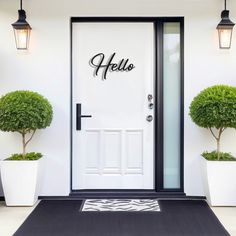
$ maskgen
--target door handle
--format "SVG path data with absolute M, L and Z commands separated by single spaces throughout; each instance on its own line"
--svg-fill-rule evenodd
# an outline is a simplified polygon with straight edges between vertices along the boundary
M 76 130 L 81 130 L 81 118 L 90 118 L 93 116 L 89 115 L 82 115 L 81 112 L 81 105 L 82 104 L 78 103 L 76 105 Z

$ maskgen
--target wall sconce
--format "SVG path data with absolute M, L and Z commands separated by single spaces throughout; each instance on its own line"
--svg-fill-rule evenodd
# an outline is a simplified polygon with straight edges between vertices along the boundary
M 17 49 L 22 50 L 26 50 L 28 49 L 30 36 L 31 27 L 26 20 L 26 14 L 24 10 L 22 8 L 22 0 L 20 0 L 20 10 L 18 10 L 18 14 L 19 16 L 18 20 L 14 23 L 12 24 L 14 31 L 16 46 Z
M 225 9 L 221 12 L 221 16 L 222 20 L 220 22 L 217 26 L 218 33 L 219 39 L 219 45 L 220 49 L 230 49 L 231 45 L 232 34 L 234 25 L 235 25 L 229 18 L 229 10 L 226 10 L 226 0 L 225 1 Z

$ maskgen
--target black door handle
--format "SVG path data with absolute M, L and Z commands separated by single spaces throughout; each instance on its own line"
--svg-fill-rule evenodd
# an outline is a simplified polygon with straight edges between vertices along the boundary
M 81 115 L 81 104 L 79 103 L 77 104 L 76 105 L 76 130 L 81 130 L 81 118 L 89 118 L 93 116 L 89 115 Z

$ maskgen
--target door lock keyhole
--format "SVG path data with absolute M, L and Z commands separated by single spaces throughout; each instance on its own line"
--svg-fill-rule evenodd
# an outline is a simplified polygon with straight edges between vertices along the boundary
M 151 102 L 153 98 L 153 95 L 152 94 L 148 94 L 148 98 L 147 96 L 148 100 L 148 102 Z

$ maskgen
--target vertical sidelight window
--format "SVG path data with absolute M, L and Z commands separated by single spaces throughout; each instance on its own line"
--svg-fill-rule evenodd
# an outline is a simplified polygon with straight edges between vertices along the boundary
M 163 168 L 164 166 L 163 175 L 163 189 L 179 189 L 181 186 L 180 179 L 181 179 L 180 175 L 181 145 L 181 53 L 180 22 L 167 22 L 163 24 Z

